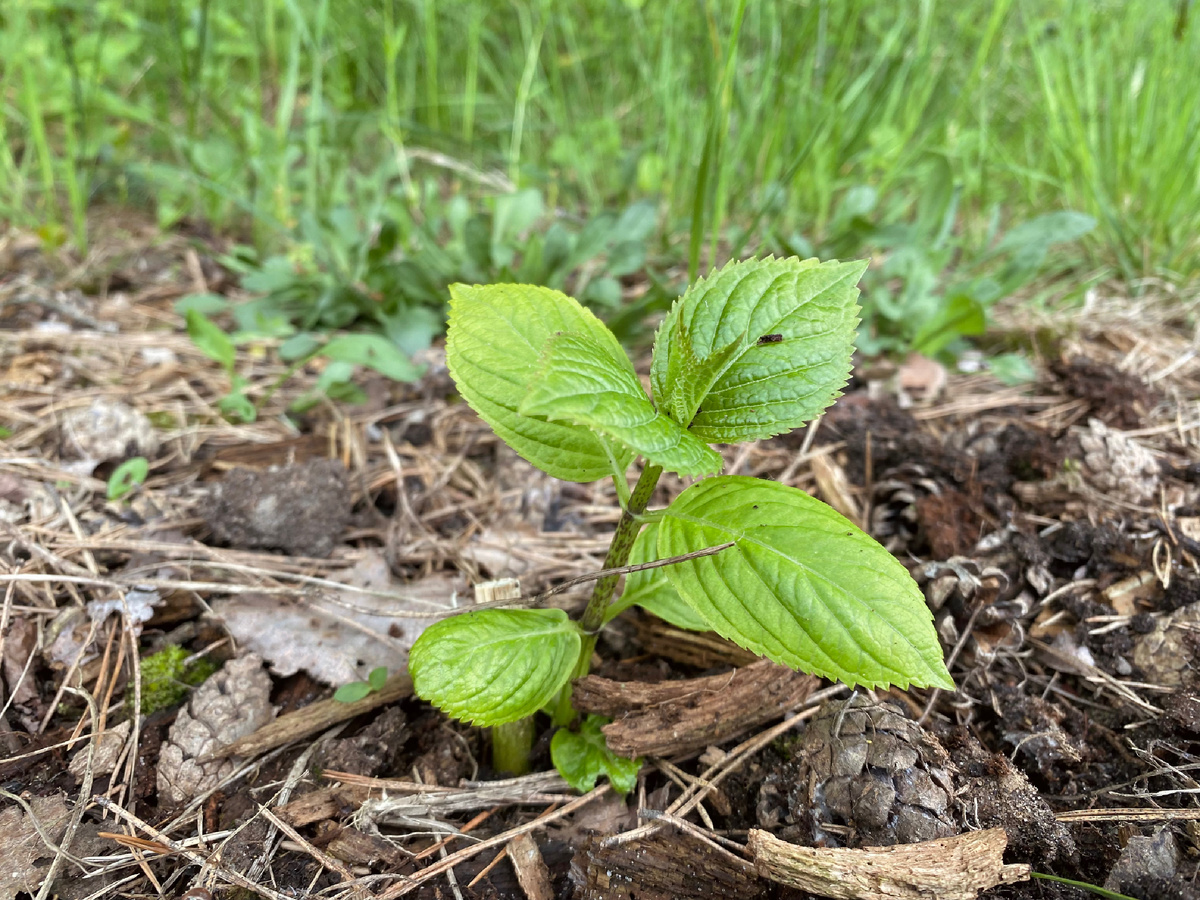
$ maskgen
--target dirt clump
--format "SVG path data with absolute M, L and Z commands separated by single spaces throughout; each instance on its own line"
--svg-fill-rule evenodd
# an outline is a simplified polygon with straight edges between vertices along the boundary
M 237 548 L 266 548 L 303 556 L 328 557 L 350 517 L 352 503 L 344 466 L 337 460 L 313 460 L 302 464 L 264 472 L 236 468 L 214 487 L 203 515 L 215 541 Z
M 1159 401 L 1159 397 L 1141 380 L 1106 363 L 1098 362 L 1084 356 L 1076 356 L 1069 360 L 1056 362 L 1051 365 L 1051 370 L 1059 378 L 1059 387 L 1070 396 L 1088 403 L 1088 414 L 1113 427 L 1124 429 L 1136 428 Z

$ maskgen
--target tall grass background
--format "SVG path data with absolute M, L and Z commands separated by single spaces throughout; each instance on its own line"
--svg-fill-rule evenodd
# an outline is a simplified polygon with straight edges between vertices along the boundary
M 418 207 L 425 196 L 414 172 L 434 165 L 452 191 L 537 186 L 552 206 L 578 216 L 640 197 L 660 198 L 665 238 L 704 262 L 727 246 L 745 252 L 760 249 L 766 235 L 799 232 L 821 241 L 848 189 L 870 184 L 891 212 L 902 216 L 949 174 L 962 189 L 960 229 L 985 241 L 998 223 L 1066 207 L 1092 213 L 1099 223 L 1085 247 L 1093 259 L 1132 279 L 1149 274 L 1185 279 L 1200 270 L 1200 35 L 1187 18 L 1189 0 L 914 0 L 908 2 L 817 0 L 706 0 L 702 2 L 421 0 L 68 0 L 23 0 L 0 5 L 0 217 L 87 243 L 87 209 L 99 203 L 130 203 L 153 209 L 164 227 L 188 216 L 243 233 L 262 246 L 282 245 L 303 217 L 393 194 Z

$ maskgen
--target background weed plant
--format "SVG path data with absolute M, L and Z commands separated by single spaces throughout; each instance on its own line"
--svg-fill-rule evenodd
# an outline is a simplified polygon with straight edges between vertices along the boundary
M 697 202 L 695 174 L 707 159 L 703 199 L 712 212 L 711 236 L 730 235 L 737 254 L 757 249 L 763 226 L 824 240 L 848 188 L 870 184 L 889 207 L 913 208 L 939 174 L 924 164 L 930 153 L 943 157 L 961 188 L 962 229 L 986 234 L 994 206 L 1011 222 L 1059 208 L 1075 208 L 1097 219 L 1088 255 L 1130 276 L 1194 272 L 1200 255 L 1200 187 L 1192 165 L 1200 148 L 1200 88 L 1192 74 L 1200 40 L 1174 3 L 1064 0 L 904 4 L 766 1 L 747 5 L 721 0 L 699 6 L 594 0 L 566 5 L 530 0 L 499 8 L 482 0 L 335 5 L 328 0 L 232 4 L 218 0 L 29 0 L 0 11 L 0 208 L 4 215 L 86 243 L 86 208 L 100 200 L 151 205 L 163 226 L 188 216 L 243 230 L 263 250 L 284 247 L 308 219 L 328 218 L 338 207 L 362 208 L 363 180 L 382 178 L 418 210 L 426 202 L 418 172 L 439 171 L 460 190 L 541 187 L 551 207 L 575 211 L 620 207 L 641 196 L 661 199 L 667 233 L 682 234 Z M 726 125 L 718 147 L 708 139 L 715 119 Z

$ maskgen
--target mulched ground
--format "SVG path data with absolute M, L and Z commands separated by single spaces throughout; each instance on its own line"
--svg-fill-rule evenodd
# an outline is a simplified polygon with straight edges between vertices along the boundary
M 537 897 L 539 888 L 516 880 L 512 860 L 540 854 L 551 897 L 814 896 L 755 875 L 746 841 L 757 828 L 804 846 L 875 846 L 932 828 L 1008 827 L 1006 862 L 1148 898 L 1193 897 L 1199 846 L 1200 703 L 1192 663 L 1200 641 L 1200 368 L 1194 347 L 1195 297 L 1094 295 L 1084 313 L 1036 321 L 1028 312 L 1001 316 L 996 342 L 1031 342 L 1045 354 L 1037 384 L 1008 388 L 985 374 L 932 377 L 926 367 L 863 366 L 844 397 L 817 426 L 726 452 L 727 472 L 775 479 L 815 493 L 885 542 L 923 586 L 959 690 L 850 694 L 761 666 L 718 638 L 680 633 L 646 615 L 630 614 L 603 636 L 590 703 L 616 718 L 614 738 L 654 749 L 628 802 L 602 789 L 578 799 L 551 773 L 493 784 L 487 733 L 452 722 L 407 695 L 402 655 L 430 617 L 471 601 L 471 585 L 512 576 L 528 596 L 599 570 L 617 507 L 609 486 L 559 484 L 520 461 L 457 398 L 435 348 L 423 380 L 410 386 L 364 375 L 365 405 L 321 404 L 293 422 L 282 414 L 318 377 L 315 365 L 283 382 L 251 425 L 230 425 L 217 412 L 227 376 L 190 343 L 171 304 L 185 293 L 229 289 L 209 243 L 125 224 L 87 261 L 49 255 L 19 233 L 0 240 L 0 558 L 5 570 L 0 646 L 0 818 L 12 840 L 0 853 L 0 897 L 32 895 L 48 877 L 60 898 L 178 896 L 190 886 L 227 896 Z M 173 645 L 224 668 L 203 687 L 182 686 L 177 703 L 134 720 L 130 712 L 153 687 L 135 676 L 149 655 Z M 241 348 L 239 370 L 259 397 L 286 372 L 266 344 Z M 121 503 L 105 500 L 106 480 L 121 457 L 149 457 L 150 479 Z M 328 700 L 332 687 L 383 665 L 392 671 L 388 687 L 351 707 Z M 987 890 L 986 897 L 1084 897 L 1081 890 L 1041 880 Z M 548 601 L 575 610 L 586 597 L 586 582 Z M 535 742 L 535 771 L 549 770 L 549 728 Z M 664 477 L 655 501 L 665 505 L 684 483 Z M 870 760 L 839 770 L 839 754 L 861 750 Z M 640 683 L 614 707 L 612 681 Z

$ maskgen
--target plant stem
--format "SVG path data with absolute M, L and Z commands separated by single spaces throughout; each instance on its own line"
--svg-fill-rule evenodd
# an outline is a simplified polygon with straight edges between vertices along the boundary
M 616 568 L 626 565 L 634 542 L 642 524 L 639 517 L 645 512 L 662 471 L 662 467 L 648 464 L 643 470 L 632 490 L 629 500 L 620 518 L 604 562 L 604 569 Z M 597 636 L 605 621 L 605 612 L 611 600 L 620 576 L 613 574 L 596 581 L 590 599 L 580 623 L 583 636 L 580 657 L 570 680 L 585 676 L 588 672 Z M 557 725 L 565 725 L 574 717 L 574 711 L 570 704 L 570 681 L 561 692 L 554 718 Z
M 531 770 L 530 756 L 536 730 L 533 716 L 528 716 L 513 722 L 493 726 L 491 730 L 492 738 L 492 765 L 497 772 L 506 773 L 516 776 L 527 774 Z

